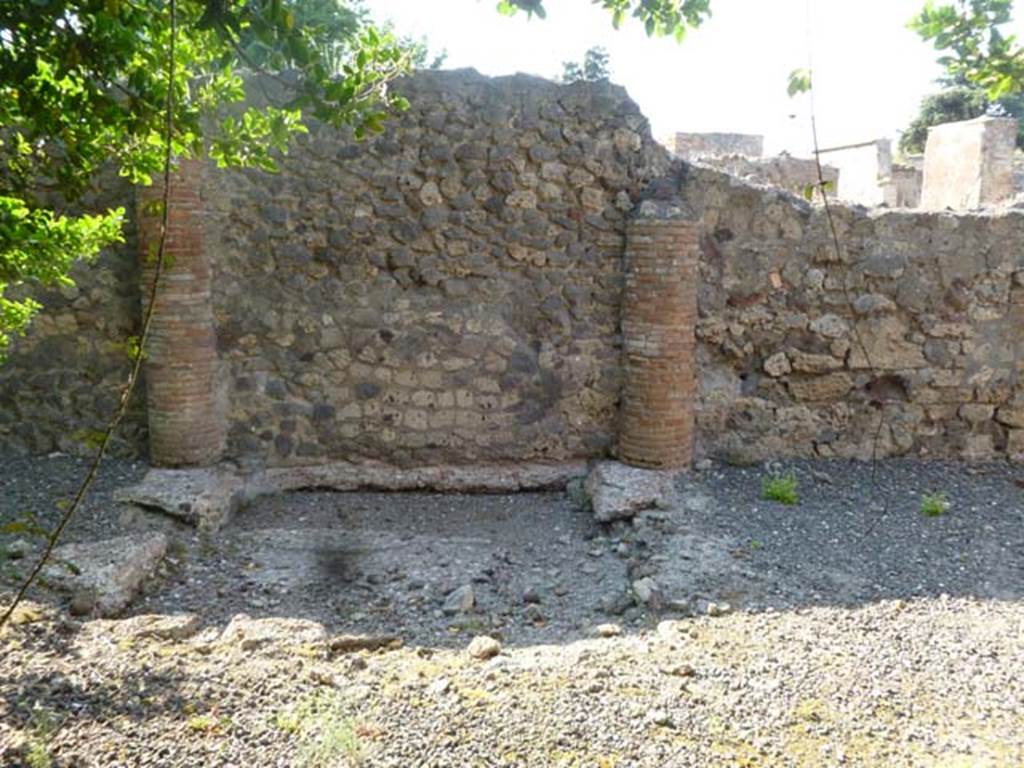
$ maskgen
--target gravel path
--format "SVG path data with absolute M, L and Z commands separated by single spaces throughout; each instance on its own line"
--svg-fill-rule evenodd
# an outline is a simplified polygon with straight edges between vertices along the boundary
M 641 515 L 634 524 L 598 525 L 563 494 L 500 496 L 297 493 L 256 502 L 213 543 L 149 515 L 124 515 L 109 500 L 109 491 L 138 477 L 142 467 L 115 463 L 72 533 L 79 540 L 160 525 L 177 540 L 169 563 L 132 608 L 132 615 L 198 613 L 197 626 L 173 638 L 139 631 L 146 619 L 80 622 L 70 619 L 59 597 L 40 593 L 23 623 L 0 638 L 0 765 L 23 765 L 35 746 L 65 766 L 358 766 L 1024 766 L 1024 495 L 1016 468 L 896 461 L 880 464 L 875 485 L 865 464 L 792 462 L 773 469 L 798 477 L 799 503 L 791 507 L 759 499 L 764 467 L 714 467 L 681 480 L 677 505 Z M 13 519 L 30 503 L 51 518 L 81 464 L 68 458 L 39 460 L 5 459 L 0 519 Z M 221 631 L 238 612 L 265 621 L 266 639 L 239 639 Z M 352 650 L 337 634 L 391 634 L 402 641 L 376 650 Z M 942 490 L 951 502 L 948 514 L 930 519 L 919 514 L 920 494 Z M 483 634 L 499 639 L 501 651 L 489 659 L 469 654 L 470 640 Z M 469 587 L 476 603 L 468 613 L 444 610 L 452 590 Z M 659 593 L 646 604 L 635 599 L 632 585 L 649 577 Z

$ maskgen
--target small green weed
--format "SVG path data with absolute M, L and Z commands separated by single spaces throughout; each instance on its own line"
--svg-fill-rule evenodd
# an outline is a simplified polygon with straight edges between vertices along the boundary
M 764 500 L 774 501 L 789 505 L 795 505 L 798 501 L 798 480 L 792 472 L 784 474 L 776 473 L 763 477 L 761 495 Z
M 53 758 L 49 750 L 49 745 L 60 724 L 56 716 L 46 709 L 37 708 L 32 711 L 32 724 L 29 735 L 25 759 L 29 768 L 51 768 L 53 764 Z
M 193 731 L 214 733 L 215 732 L 224 732 L 230 729 L 232 722 L 228 716 L 224 715 L 216 717 L 212 714 L 201 714 L 190 717 L 187 723 L 188 728 Z
M 215 729 L 217 724 L 216 719 L 209 715 L 196 715 L 189 718 L 187 725 L 190 730 L 197 731 L 207 731 Z
M 950 504 L 947 495 L 943 492 L 936 492 L 938 493 L 925 494 L 921 497 L 920 504 L 920 511 L 922 515 L 929 517 L 938 517 L 944 515 L 949 509 Z
M 338 766 L 354 767 L 364 764 L 365 752 L 354 720 L 346 715 L 342 702 L 337 693 L 324 691 L 310 696 L 298 703 L 276 713 L 274 721 L 277 728 L 298 738 L 298 764 L 304 768 L 334 768 Z

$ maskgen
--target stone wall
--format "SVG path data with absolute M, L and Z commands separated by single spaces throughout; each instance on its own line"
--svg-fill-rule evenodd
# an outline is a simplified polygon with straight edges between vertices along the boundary
M 923 174 L 921 170 L 911 165 L 897 164 L 892 165 L 891 183 L 886 186 L 885 203 L 891 207 L 902 208 L 919 208 L 921 199 Z
M 968 210 L 1002 202 L 1012 197 L 1014 192 L 1013 162 L 1017 133 L 1017 120 L 1010 118 L 982 117 L 973 120 L 942 124 L 929 128 L 925 154 L 921 204 L 924 209 L 939 209 Z
M 817 186 L 819 182 L 817 165 L 813 159 L 795 158 L 785 154 L 767 158 L 751 158 L 741 155 L 730 155 L 702 158 L 698 163 L 724 172 L 742 179 L 750 184 L 763 185 L 785 190 L 799 196 L 805 196 L 808 187 Z M 833 195 L 840 182 L 840 172 L 835 168 L 824 164 L 821 171 L 825 181 L 832 183 Z
M 119 391 L 129 372 L 127 337 L 138 333 L 138 277 L 131 187 L 113 173 L 101 175 L 96 191 L 86 195 L 78 207 L 90 213 L 122 206 L 129 219 L 125 244 L 106 250 L 93 264 L 78 264 L 71 271 L 77 285 L 31 292 L 45 307 L 33 321 L 25 337 L 14 340 L 6 362 L 0 365 L 0 444 L 7 450 L 43 454 L 57 451 L 83 453 L 95 446 L 107 421 L 117 407 Z M 145 418 L 144 397 L 136 397 L 111 449 L 116 453 L 134 456 L 145 443 Z
M 894 191 L 891 187 L 892 161 L 891 142 L 885 138 L 848 146 L 825 149 L 821 152 L 822 161 L 838 169 L 839 181 L 836 193 L 842 200 L 867 206 L 894 205 Z
M 651 138 L 646 121 L 622 89 L 604 84 L 559 85 L 528 77 L 488 79 L 471 72 L 426 73 L 402 84 L 414 106 L 379 136 L 360 144 L 333 130 L 315 128 L 273 174 L 206 170 L 201 189 L 202 245 L 212 267 L 212 320 L 217 342 L 216 405 L 226 415 L 227 459 L 275 467 L 370 459 L 405 466 L 568 460 L 615 452 L 624 375 L 622 332 L 627 221 L 642 200 L 678 201 L 703 228 L 697 289 L 697 454 L 748 460 L 786 455 L 869 456 L 881 414 L 880 453 L 979 458 L 1024 454 L 1024 395 L 1019 384 L 1024 303 L 1024 213 L 965 215 L 897 212 L 835 206 L 843 254 L 837 259 L 822 210 L 784 191 L 753 187 L 718 171 L 673 161 Z M 134 241 L 83 269 L 78 287 L 46 296 L 47 310 L 0 371 L 0 435 L 6 445 L 40 452 L 83 447 L 113 407 L 127 362 L 122 343 L 138 326 L 138 276 Z M 145 430 L 136 406 L 121 449 L 143 449 Z M 111 181 L 102 197 L 132 207 L 130 190 Z
M 842 246 L 842 260 L 837 260 L 823 212 L 783 193 L 753 189 L 714 171 L 694 169 L 687 177 L 683 194 L 706 231 L 701 269 L 698 330 L 701 404 L 698 413 L 699 453 L 753 460 L 782 455 L 869 457 L 881 414 L 884 418 L 879 441 L 880 456 L 906 454 L 979 458 L 1024 454 L 1024 395 L 1019 382 L 1024 366 L 1024 214 L 976 215 L 874 211 L 836 206 L 835 215 Z
M 613 446 L 620 384 L 619 318 L 625 219 L 649 181 L 668 170 L 668 156 L 651 140 L 647 122 L 620 87 L 599 84 L 563 86 L 524 76 L 490 79 L 464 71 L 422 74 L 401 85 L 414 105 L 379 137 L 360 144 L 329 130 L 314 130 L 282 164 L 281 174 L 209 172 L 204 193 L 209 218 L 204 239 L 215 254 L 215 317 L 229 405 L 228 456 L 287 463 L 374 458 L 402 465 L 556 459 L 600 455 Z

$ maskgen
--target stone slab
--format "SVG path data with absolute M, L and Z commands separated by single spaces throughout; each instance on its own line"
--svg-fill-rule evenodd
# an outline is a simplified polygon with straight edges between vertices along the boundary
M 343 491 L 367 490 L 398 491 L 428 490 L 441 492 L 464 493 L 478 492 L 501 493 L 529 490 L 563 489 L 571 480 L 587 475 L 586 462 L 572 462 L 553 464 L 529 463 L 506 465 L 432 466 L 427 467 L 399 468 L 381 463 L 361 463 L 333 462 L 312 466 L 279 467 L 266 469 L 254 476 L 249 484 L 250 492 L 257 495 L 293 490 L 319 488 Z
M 166 553 L 168 542 L 167 537 L 160 533 L 152 533 L 142 536 L 124 536 L 93 542 L 69 544 L 58 547 L 54 552 L 53 561 L 44 571 L 47 580 L 59 588 L 72 593 L 75 612 L 105 618 L 117 616 L 132 602 L 145 579 L 152 575 Z
M 198 527 L 202 530 L 215 531 L 224 525 L 241 502 L 245 481 L 227 467 L 219 467 L 207 469 L 151 469 L 139 484 L 118 490 L 114 496 L 116 501 L 157 509 Z
M 616 462 L 601 462 L 594 465 L 584 484 L 585 493 L 590 502 L 594 516 L 600 522 L 610 522 L 615 520 L 631 518 L 643 510 L 669 507 L 676 495 L 675 482 L 678 472 L 637 468 Z

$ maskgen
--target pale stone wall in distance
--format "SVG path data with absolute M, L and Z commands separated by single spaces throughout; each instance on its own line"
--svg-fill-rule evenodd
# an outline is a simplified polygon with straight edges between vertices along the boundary
M 893 169 L 892 165 L 891 142 L 886 139 L 879 139 L 874 141 L 843 147 L 821 150 L 822 162 L 839 169 L 839 182 L 836 194 L 842 200 L 871 207 L 886 204 L 893 206 L 894 200 L 888 190 L 888 186 Z
M 895 208 L 919 208 L 921 199 L 923 175 L 921 170 L 911 165 L 893 164 L 891 180 L 886 192 L 886 204 Z
M 974 120 L 943 124 L 929 129 L 925 157 L 921 207 L 932 210 L 948 208 L 955 210 L 968 210 L 1007 201 L 1014 194 L 1013 163 L 1018 121 L 1011 118 L 982 117 Z

